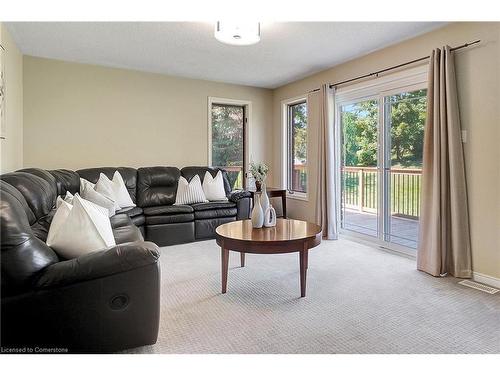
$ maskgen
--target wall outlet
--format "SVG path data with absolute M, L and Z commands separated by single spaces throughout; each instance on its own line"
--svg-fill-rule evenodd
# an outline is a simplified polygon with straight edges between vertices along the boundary
M 461 133 L 462 142 L 465 143 L 467 142 L 467 130 L 462 130 Z

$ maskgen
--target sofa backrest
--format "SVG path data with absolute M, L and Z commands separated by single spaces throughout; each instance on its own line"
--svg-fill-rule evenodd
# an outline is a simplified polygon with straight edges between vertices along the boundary
M 112 179 L 115 172 L 118 171 L 121 175 L 123 179 L 133 202 L 137 204 L 137 197 L 136 193 L 137 189 L 137 170 L 133 168 L 129 167 L 99 167 L 95 168 L 80 169 L 76 171 L 80 177 L 85 179 L 93 183 L 97 182 L 101 173 L 105 174 L 109 179 Z
M 219 168 L 199 166 L 189 166 L 181 169 L 181 175 L 189 181 L 197 174 L 199 176 L 202 183 L 206 172 L 208 171 L 214 178 L 220 170 L 223 176 L 224 184 L 224 188 L 227 196 L 231 191 L 231 186 L 228 177 L 227 172 L 224 170 Z
M 181 174 L 179 169 L 175 167 L 169 167 L 157 166 L 155 167 L 151 167 L 139 168 L 137 171 L 138 180 L 137 187 L 137 202 L 138 206 L 143 207 L 170 205 L 175 203 L 176 194 L 178 182 Z
M 30 221 L 30 225 L 48 215 L 54 208 L 57 196 L 57 189 L 55 179 L 49 172 L 39 169 L 26 169 L 20 171 L 3 174 L 0 178 L 20 192 L 24 198 L 28 206 L 34 215 L 34 221 Z
M 77 172 L 65 169 L 59 169 L 53 170 L 48 171 L 55 177 L 57 189 L 57 194 L 64 196 L 68 190 L 73 195 L 78 192 L 79 192 L 80 188 L 80 177 Z
M 29 289 L 38 272 L 48 266 L 59 261 L 56 253 L 34 234 L 31 225 L 38 226 L 38 220 L 43 220 L 47 215 L 40 217 L 48 208 L 52 199 L 51 187 L 43 178 L 24 172 L 15 172 L 1 176 L 0 185 L 0 215 L 1 249 L 1 289 L 3 297 L 20 293 Z M 16 183 L 16 187 L 8 182 Z M 24 197 L 29 197 L 29 203 Z M 39 195 L 38 200 L 35 195 Z

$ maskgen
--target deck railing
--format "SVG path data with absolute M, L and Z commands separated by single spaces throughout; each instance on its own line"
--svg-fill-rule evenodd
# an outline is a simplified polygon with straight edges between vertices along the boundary
M 342 167 L 342 173 L 343 193 L 342 200 L 347 208 L 353 209 L 363 212 L 376 212 L 378 208 L 378 169 L 375 167 Z M 415 219 L 420 216 L 421 169 L 399 168 L 391 168 L 390 173 L 390 190 L 391 214 Z M 294 165 L 294 172 L 292 177 L 295 187 L 299 187 L 298 191 L 306 191 L 307 179 L 306 165 L 300 164 Z M 243 168 L 240 166 L 221 166 L 227 171 L 232 188 L 241 188 L 243 179 Z
M 376 212 L 378 207 L 378 171 L 376 167 L 342 167 L 343 191 L 343 202 L 347 208 L 355 209 L 361 212 Z M 421 169 L 390 168 L 390 192 L 391 214 L 415 219 L 419 217 L 420 211 Z
M 292 184 L 294 191 L 302 192 L 306 192 L 307 190 L 307 165 L 305 164 L 295 164 L 293 170 L 292 180 Z

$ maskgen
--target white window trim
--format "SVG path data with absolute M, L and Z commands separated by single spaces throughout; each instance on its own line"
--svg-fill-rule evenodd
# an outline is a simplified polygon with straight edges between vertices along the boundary
M 309 147 L 310 143 L 309 134 L 309 128 L 307 132 L 307 158 L 308 162 L 306 168 L 308 178 L 307 179 L 307 191 L 306 193 L 290 191 L 287 186 L 288 182 L 288 130 L 288 106 L 306 101 L 306 106 L 308 106 L 308 95 L 300 95 L 295 97 L 289 98 L 281 101 L 281 105 L 282 109 L 281 114 L 281 122 L 282 126 L 281 133 L 281 153 L 280 157 L 281 171 L 281 187 L 287 190 L 287 198 L 304 201 L 308 201 L 308 192 L 310 191 L 309 166 Z
M 208 139 L 207 146 L 207 165 L 212 167 L 212 116 L 211 112 L 212 108 L 212 104 L 233 105 L 244 106 L 245 108 L 246 121 L 245 128 L 245 134 L 244 136 L 246 144 L 244 146 L 245 149 L 244 162 L 248 170 L 250 162 L 251 158 L 252 160 L 251 147 L 252 112 L 252 102 L 249 100 L 243 100 L 226 98 L 214 97 L 209 96 L 208 99 L 207 111 L 208 125 L 208 130 L 207 135 Z M 249 170 L 243 172 L 247 175 Z

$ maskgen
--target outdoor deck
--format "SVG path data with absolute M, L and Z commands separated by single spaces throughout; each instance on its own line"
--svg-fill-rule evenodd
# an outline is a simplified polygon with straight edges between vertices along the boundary
M 390 242 L 412 248 L 417 248 L 419 224 L 417 220 L 392 216 L 391 219 L 391 235 Z M 343 228 L 372 236 L 377 236 L 377 217 L 375 214 L 348 209 L 345 210 L 344 224 Z

